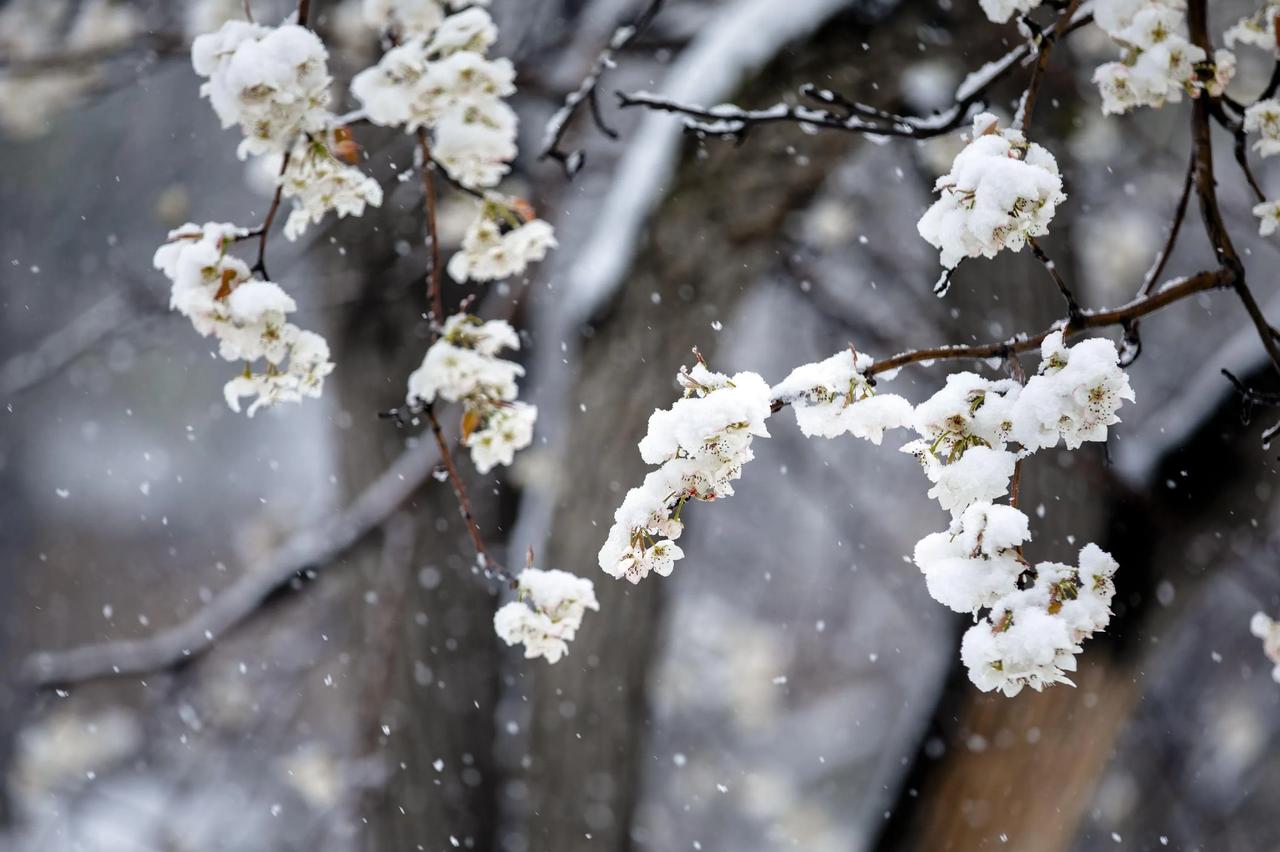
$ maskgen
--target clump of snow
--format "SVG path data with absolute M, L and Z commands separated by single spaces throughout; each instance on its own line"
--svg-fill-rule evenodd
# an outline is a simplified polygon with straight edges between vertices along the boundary
M 654 411 L 639 448 L 644 461 L 661 466 L 648 474 L 641 486 L 631 489 L 615 514 L 615 521 L 597 558 L 605 573 L 637 583 L 651 572 L 666 576 L 684 553 L 674 542 L 683 530 L 681 513 L 688 500 L 712 501 L 734 494 L 731 482 L 740 477 L 743 465 L 755 457 L 750 445 L 755 437 L 769 437 L 765 423 L 771 412 L 770 388 L 758 374 L 746 372 L 730 376 L 710 371 L 701 360 L 691 369 L 683 369 L 677 378 L 686 393 L 670 409 Z
M 807 437 L 818 436 L 832 438 L 845 434 L 867 439 L 878 446 L 886 430 L 909 426 L 914 409 L 906 399 L 892 394 L 877 394 L 863 373 L 873 361 L 869 356 L 846 349 L 821 361 L 799 366 L 770 391 L 774 398 L 792 405 L 800 431 Z
M 429 348 L 420 367 L 409 376 L 406 400 L 412 409 L 439 400 L 464 403 L 463 442 L 469 449 L 479 472 L 486 473 L 499 464 L 510 465 L 515 452 L 531 444 L 537 408 L 515 400 L 518 393 L 517 379 L 525 374 L 522 365 L 497 356 L 504 349 L 519 349 L 519 339 L 512 327 L 504 320 L 483 321 L 473 315 L 463 313 L 448 317 L 439 337 Z
M 497 635 L 509 645 L 524 644 L 526 659 L 545 657 L 549 663 L 555 663 L 568 651 L 567 643 L 574 638 L 587 609 L 600 610 L 591 580 L 564 571 L 527 568 L 517 578 L 517 600 L 507 603 L 494 614 L 494 625 Z
M 224 386 L 224 396 L 230 409 L 239 413 L 243 397 L 255 398 L 248 408 L 249 417 L 262 407 L 321 395 L 324 379 L 333 369 L 328 344 L 319 334 L 303 330 L 286 320 L 297 308 L 295 301 L 276 284 L 253 277 L 248 265 L 227 251 L 246 231 L 226 223 L 208 223 L 203 226 L 188 224 L 170 233 L 168 242 L 156 251 L 153 264 L 172 281 L 170 307 L 188 318 L 199 334 L 218 338 L 220 356 L 229 361 L 245 361 L 244 371 Z M 265 367 L 255 372 L 253 363 L 265 360 Z
M 971 141 L 955 158 L 950 172 L 938 178 L 934 188 L 939 197 L 918 222 L 920 236 L 940 250 L 942 267 L 953 269 L 962 259 L 982 256 L 990 258 L 1005 249 L 1019 251 L 1028 239 L 1045 235 L 1058 205 L 1065 200 L 1057 162 L 1051 153 L 1037 143 L 1028 143 L 1020 130 L 1000 129 L 995 115 L 983 113 L 974 117 Z
M 1060 438 L 1068 449 L 1076 449 L 1085 441 L 1106 441 L 1108 427 L 1120 421 L 1116 413 L 1123 401 L 1134 401 L 1134 395 L 1125 372 L 1118 366 L 1119 355 L 1112 341 L 1101 338 L 1087 339 L 1069 348 L 1063 344 L 1061 332 L 1052 332 L 1042 343 L 1042 360 L 1038 374 L 1031 378 L 1018 396 L 1013 415 L 1013 437 L 1029 450 L 1055 447 Z

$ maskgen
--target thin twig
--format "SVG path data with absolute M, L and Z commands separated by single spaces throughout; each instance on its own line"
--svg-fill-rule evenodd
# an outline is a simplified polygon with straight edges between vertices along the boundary
M 1053 261 L 1034 238 L 1028 238 L 1027 242 L 1030 246 L 1035 257 L 1041 262 L 1060 292 L 1066 303 L 1068 312 L 1068 325 L 1064 331 L 1077 321 L 1081 313 L 1080 307 L 1075 297 Z
M 429 134 L 425 128 L 418 128 L 417 137 L 422 161 L 420 174 L 424 196 L 424 212 L 426 237 L 430 254 L 429 268 L 427 272 L 427 300 L 435 322 L 441 324 L 444 320 L 443 296 L 440 284 L 441 262 L 436 216 L 436 196 L 434 184 L 434 162 L 431 156 Z
M 860 133 L 867 135 L 924 139 L 944 135 L 963 125 L 975 107 L 985 103 L 984 97 L 991 87 L 1006 77 L 1035 48 L 1031 42 L 1025 42 L 991 65 L 995 69 L 974 86 L 957 91 L 955 102 L 945 110 L 928 117 L 896 114 L 857 103 L 843 96 L 810 84 L 801 88 L 801 95 L 831 108 L 821 109 L 799 104 L 781 102 L 762 109 L 748 109 L 728 104 L 709 107 L 678 102 L 646 92 L 616 92 L 621 108 L 640 107 L 673 113 L 682 117 L 687 131 L 701 138 L 712 137 L 740 141 L 755 127 L 779 123 L 796 123 L 810 127 Z M 1092 22 L 1092 14 L 1074 16 L 1063 15 L 1062 37 Z
M 284 185 L 284 177 L 291 158 L 291 152 L 286 152 L 283 157 L 278 175 L 278 183 L 271 203 L 262 225 L 250 232 L 246 236 L 256 235 L 259 239 L 257 259 L 250 271 L 260 274 L 264 280 L 271 280 L 265 263 L 268 240 L 273 223 L 281 204 Z
M 1166 241 L 1146 275 L 1142 286 L 1139 291 L 1138 296 L 1146 296 L 1160 279 L 1179 236 L 1181 226 L 1185 218 L 1194 178 L 1196 160 L 1193 154 L 1189 159 L 1182 191 L 1173 216 Z
M 1019 126 L 1024 134 L 1028 131 L 1037 96 L 1048 66 L 1050 55 L 1056 42 L 1065 36 L 1082 0 L 1072 0 L 1059 15 L 1052 29 L 1041 35 L 1038 56 L 1020 103 L 1020 119 Z
M 458 502 L 461 515 L 466 523 L 480 566 L 486 572 L 497 576 L 507 582 L 514 588 L 516 584 L 514 576 L 507 571 L 500 562 L 490 555 L 476 521 L 465 485 L 452 458 L 447 439 L 432 406 L 428 405 L 424 412 L 435 438 L 441 459 Z
M 538 160 L 551 158 L 561 163 L 567 177 L 572 178 L 582 166 L 585 156 L 581 148 L 565 152 L 561 146 L 567 127 L 584 101 L 588 103 L 592 117 L 598 129 L 611 139 L 617 139 L 617 134 L 604 121 L 599 102 L 598 87 L 604 72 L 614 66 L 616 54 L 627 47 L 644 32 L 661 11 L 664 0 L 650 0 L 633 23 L 616 28 L 606 47 L 598 55 L 587 74 L 576 89 L 567 95 L 562 106 L 556 111 L 546 125 L 543 145 Z

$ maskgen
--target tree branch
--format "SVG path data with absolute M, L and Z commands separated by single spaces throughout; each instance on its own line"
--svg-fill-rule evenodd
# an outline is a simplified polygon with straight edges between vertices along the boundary
M 22 670 L 27 681 L 39 687 L 71 684 L 99 678 L 139 675 L 183 664 L 209 649 L 218 639 L 257 610 L 277 591 L 286 588 L 307 569 L 319 568 L 344 552 L 381 524 L 405 502 L 430 475 L 438 459 L 432 444 L 424 442 L 406 451 L 344 510 L 294 534 L 260 563 L 248 567 L 239 579 L 186 621 L 143 638 L 88 645 L 66 651 L 34 653 L 26 661 Z
M 616 139 L 617 135 L 604 121 L 600 109 L 598 87 L 604 72 L 614 66 L 616 54 L 627 47 L 646 30 L 662 9 L 664 0 L 649 0 L 648 4 L 632 24 L 618 27 L 603 50 L 599 54 L 587 74 L 577 88 L 566 96 L 563 104 L 553 115 L 546 125 L 542 150 L 537 159 L 554 159 L 561 164 L 568 178 L 574 177 L 584 163 L 585 155 L 581 148 L 566 152 L 560 147 L 568 126 L 584 101 L 588 103 L 592 117 L 598 129 L 611 139 Z

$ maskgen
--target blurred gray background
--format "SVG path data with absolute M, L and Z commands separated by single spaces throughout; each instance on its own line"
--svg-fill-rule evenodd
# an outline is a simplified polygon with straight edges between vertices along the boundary
M 1014 28 L 989 25 L 973 0 L 672 0 L 601 86 L 614 142 L 579 117 L 565 144 L 586 149 L 585 167 L 571 183 L 553 162 L 535 160 L 545 121 L 615 29 L 641 9 L 633 0 L 492 0 L 503 41 L 519 72 L 523 159 L 506 185 L 556 224 L 561 247 L 528 280 L 482 291 L 481 312 L 512 315 L 524 334 L 525 395 L 541 407 L 537 439 L 511 469 L 482 478 L 464 463 L 484 532 L 511 564 L 533 545 L 540 563 L 592 577 L 602 605 L 555 667 L 500 646 L 490 627 L 500 590 L 477 575 L 449 487 L 428 475 L 418 431 L 376 417 L 396 404 L 425 347 L 421 201 L 407 137 L 362 128 L 359 135 L 387 201 L 358 220 L 327 221 L 295 245 L 272 239 L 270 271 L 301 302 L 300 322 L 329 336 L 338 367 L 321 399 L 246 419 L 227 411 L 220 393 L 228 368 L 167 304 L 167 282 L 149 263 L 166 230 L 189 220 L 258 223 L 268 206 L 198 89 L 183 48 L 184 2 L 136 3 L 152 33 L 99 68 L 97 80 L 72 107 L 0 131 L 0 568 L 2 840 L 12 850 L 490 850 L 510 852 L 945 850 L 1280 850 L 1280 691 L 1247 624 L 1252 611 L 1280 607 L 1275 450 L 1264 451 L 1217 370 L 1261 374 L 1262 352 L 1229 293 L 1175 306 L 1142 323 L 1145 351 L 1130 371 L 1137 395 L 1108 446 L 1038 455 L 1025 471 L 1022 502 L 1036 508 L 1036 557 L 1064 558 L 1094 540 L 1121 560 L 1114 628 L 1086 645 L 1077 686 L 1003 700 L 974 691 L 957 659 L 963 621 L 933 602 L 906 554 L 946 521 L 910 457 L 859 441 L 804 441 L 784 411 L 729 501 L 693 508 L 677 573 L 633 587 L 600 574 L 595 555 L 621 496 L 645 473 L 636 448 L 650 411 L 675 398 L 674 374 L 696 344 L 718 370 L 754 369 L 770 380 L 852 343 L 873 354 L 1043 329 L 1059 312 L 1058 294 L 1026 253 L 963 266 L 945 301 L 930 295 L 938 261 L 914 228 L 959 139 L 884 143 L 778 125 L 753 132 L 743 145 L 685 139 L 672 117 L 613 109 L 613 89 L 649 89 L 699 101 L 767 105 L 812 81 L 884 107 L 924 112 L 944 106 L 963 74 L 1017 43 Z M 1088 306 L 1128 300 L 1165 237 L 1189 152 L 1187 104 L 1104 121 L 1088 76 L 1115 48 L 1088 29 L 1054 55 L 1033 136 L 1056 153 L 1070 194 L 1045 245 Z M 324 528 L 406 451 L 419 462 L 406 499 L 354 545 L 300 575 L 204 653 L 157 672 L 38 691 L 19 675 L 29 654 L 151 634 L 187 619 L 264 565 L 295 530 Z M 1260 241 L 1226 137 L 1217 139 L 1222 200 L 1260 300 L 1280 317 L 1276 244 Z M 378 54 L 351 1 L 313 0 L 313 20 L 330 45 L 337 92 Z M 1213 262 L 1193 217 L 1167 273 L 1191 273 Z M 920 400 L 944 378 L 942 366 L 904 370 L 893 389 Z M 1259 91 L 1271 70 L 1265 57 L 1243 53 L 1238 88 Z M 1212 3 L 1216 33 L 1250 6 Z M 446 197 L 442 232 L 456 244 L 460 213 Z M 278 20 L 290 4 L 254 0 L 259 20 Z M 1015 79 L 992 102 L 1005 116 L 1021 85 Z M 21 57 L 20 34 L 0 32 L 0 46 Z M 449 283 L 450 304 L 478 291 Z

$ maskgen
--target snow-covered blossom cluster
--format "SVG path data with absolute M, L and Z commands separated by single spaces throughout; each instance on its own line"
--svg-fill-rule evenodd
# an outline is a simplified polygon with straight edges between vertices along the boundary
M 733 494 L 732 482 L 740 477 L 743 466 L 755 456 L 751 446 L 754 437 L 769 437 L 765 422 L 771 413 L 770 388 L 758 374 L 743 371 L 732 376 L 712 372 L 700 358 L 692 369 L 682 369 L 677 378 L 685 394 L 670 409 L 653 411 L 646 435 L 638 445 L 643 460 L 659 467 L 647 475 L 641 485 L 630 490 L 615 514 L 614 523 L 598 555 L 600 568 L 612 576 L 637 583 L 651 572 L 667 577 L 684 553 L 674 542 L 683 531 L 682 511 L 689 500 L 713 501 Z
M 1134 399 L 1113 343 L 1104 339 L 1088 339 L 1068 348 L 1057 331 L 1043 340 L 1039 370 L 1024 386 L 1013 380 L 989 380 L 968 372 L 949 375 L 944 387 L 916 408 L 913 427 L 920 437 L 902 448 L 917 456 L 933 486 L 928 494 L 953 515 L 949 530 L 922 538 L 913 554 L 933 597 L 958 612 L 988 612 L 966 633 L 961 652 L 973 683 L 986 692 L 997 688 L 1011 697 L 1027 685 L 1035 689 L 1066 680 L 1065 672 L 1074 670 L 1080 642 L 1108 624 L 1115 562 L 1092 543 L 1080 551 L 1078 568 L 1049 562 L 1032 565 L 1022 557 L 1022 547 L 1030 538 L 1028 518 L 1015 507 L 991 502 L 1006 496 L 1019 459 L 1062 442 L 1070 450 L 1087 441 L 1104 441 L 1122 401 Z
M 430 155 L 454 181 L 484 196 L 477 218 L 466 232 L 461 252 L 452 257 L 447 270 L 456 281 L 489 281 L 521 274 L 531 262 L 541 261 L 556 244 L 552 227 L 532 214 L 522 202 L 506 200 L 486 190 L 502 180 L 516 154 L 517 117 L 505 99 L 515 93 L 515 71 L 510 60 L 485 56 L 498 34 L 489 13 L 481 8 L 452 9 L 434 0 L 365 0 L 366 21 L 392 34 L 397 44 L 384 54 L 377 65 L 356 74 L 350 87 L 371 123 L 402 128 L 407 132 L 430 131 Z
M 1119 114 L 1143 106 L 1159 108 L 1167 102 L 1179 102 L 1184 91 L 1194 97 L 1203 89 L 1213 96 L 1220 96 L 1235 73 L 1236 58 L 1229 50 L 1217 50 L 1211 60 L 1203 49 L 1191 43 L 1185 33 L 1185 0 L 1098 0 L 1094 8 L 1095 20 L 1124 50 L 1121 60 L 1103 64 L 1097 68 L 1093 78 L 1102 96 L 1102 111 L 1106 114 Z
M 381 185 L 349 163 L 356 157 L 349 132 L 340 127 L 298 137 L 280 181 L 283 197 L 292 200 L 293 208 L 285 224 L 284 233 L 287 239 L 294 240 L 304 232 L 310 224 L 319 223 L 328 211 L 335 211 L 339 217 L 363 215 L 366 206 L 380 206 L 383 195 Z
M 514 93 L 514 68 L 507 58 L 490 59 L 484 55 L 496 39 L 497 30 L 487 11 L 472 7 L 442 18 L 432 30 L 414 33 L 385 53 L 377 65 L 358 74 L 352 81 L 352 90 L 371 122 L 388 127 L 401 126 L 409 133 L 425 126 L 433 132 L 433 154 L 453 179 L 472 187 L 492 187 L 508 170 L 508 163 L 516 154 L 516 115 L 503 99 Z
M 503 320 L 483 321 L 473 315 L 462 313 L 448 318 L 439 337 L 429 348 L 421 365 L 409 376 L 407 401 L 412 408 L 440 400 L 463 403 L 463 439 L 479 472 L 486 473 L 498 464 L 511 465 L 515 452 L 531 444 L 537 410 L 535 406 L 515 400 L 518 394 L 517 379 L 524 374 L 523 366 L 497 356 L 504 349 L 519 350 L 519 338 L 513 328 Z
M 328 345 L 321 335 L 303 330 L 287 321 L 287 315 L 296 310 L 296 302 L 276 284 L 254 277 L 248 265 L 227 251 L 232 243 L 246 235 L 244 230 L 225 223 L 208 223 L 203 226 L 188 224 L 170 233 L 168 242 L 155 251 L 154 263 L 172 282 L 170 307 L 188 318 L 201 336 L 216 336 L 222 359 L 244 362 L 243 372 L 225 385 L 224 393 L 228 406 L 239 413 L 242 397 L 254 398 L 247 411 L 251 417 L 260 407 L 320 396 L 325 377 L 333 370 Z M 255 371 L 256 362 L 265 362 L 265 367 Z
M 846 349 L 820 362 L 799 366 L 770 391 L 773 398 L 790 404 L 795 412 L 798 426 L 806 437 L 834 438 L 844 434 L 866 439 L 879 446 L 886 430 L 910 425 L 914 413 L 911 404 L 903 397 L 891 394 L 877 394 L 864 374 L 874 359 L 865 354 Z
M 271 27 L 233 19 L 216 31 L 196 37 L 192 46 L 192 61 L 195 72 L 208 80 L 200 86 L 201 95 L 208 98 L 223 127 L 239 126 L 245 136 L 237 151 L 240 157 L 289 151 L 299 134 L 322 131 L 328 123 L 331 79 L 327 67 L 328 53 L 318 36 L 306 27 L 294 24 Z
M 1224 41 L 1229 48 L 1238 45 L 1254 46 L 1275 53 L 1280 51 L 1280 45 L 1277 41 L 1276 22 L 1280 14 L 1280 4 L 1266 3 L 1252 15 L 1242 19 L 1224 32 Z
M 38 72 L 13 67 L 27 61 L 37 61 L 63 52 L 75 54 L 106 50 L 124 45 L 145 30 L 145 22 L 138 9 L 127 3 L 114 0 L 87 0 L 73 8 L 66 3 L 47 0 L 12 0 L 0 6 L 0 54 L 5 58 L 5 67 L 0 68 L 0 125 L 17 136 L 35 136 L 46 131 L 52 118 L 71 107 L 100 83 L 102 70 L 91 63 L 59 68 L 39 68 Z
M 527 568 L 517 577 L 517 599 L 506 604 L 495 613 L 494 625 L 497 635 L 509 645 L 525 644 L 525 658 L 545 657 L 549 663 L 556 663 L 567 651 L 567 643 L 573 639 L 581 625 L 586 610 L 600 610 L 591 580 L 564 571 Z
M 459 252 L 455 253 L 448 263 L 448 273 L 456 282 L 497 280 L 524 273 L 529 263 L 543 260 L 547 251 L 557 245 L 551 225 L 540 219 L 523 220 L 519 207 L 494 200 L 486 200 L 479 215 L 467 229 Z
M 242 158 L 261 155 L 294 208 L 286 223 L 285 236 L 292 241 L 331 210 L 341 216 L 362 215 L 367 205 L 378 206 L 382 200 L 381 187 L 353 165 L 360 150 L 329 109 L 331 79 L 327 67 L 328 53 L 317 35 L 306 27 L 290 23 L 273 28 L 241 20 L 229 20 L 216 31 L 199 36 L 192 43 L 192 62 L 197 73 L 209 79 L 200 87 L 202 96 L 208 97 L 224 127 L 240 126 L 244 136 L 237 152 Z
M 1265 655 L 1274 665 L 1271 678 L 1280 684 L 1280 623 L 1274 620 L 1262 612 L 1256 612 L 1250 620 L 1250 631 L 1252 635 L 1262 640 Z
M 939 177 L 934 188 L 939 197 L 918 222 L 919 235 L 941 251 L 941 266 L 952 270 L 962 259 L 983 256 L 991 258 L 1003 249 L 1020 250 L 1029 238 L 1045 235 L 1058 205 L 1065 200 L 1057 162 L 1051 153 L 1037 143 L 1028 143 L 1020 130 L 999 128 L 997 117 L 987 112 L 974 117 L 971 141 L 955 158 L 950 172 Z
M 923 537 L 913 554 L 932 596 L 949 608 L 976 617 L 962 644 L 962 657 L 976 686 L 1014 696 L 1026 685 L 1035 689 L 1066 680 L 1082 641 L 1108 624 L 1116 563 L 1093 543 L 1081 549 L 1076 567 L 1054 562 L 1029 563 L 1021 551 L 1031 539 L 1029 520 L 1016 506 L 1003 504 L 1020 459 L 1060 443 L 1072 450 L 1087 441 L 1104 441 L 1122 401 L 1134 399 L 1114 344 L 1104 339 L 1088 339 L 1068 348 L 1058 330 L 1043 339 L 1039 369 L 1024 385 L 1012 379 L 988 379 L 967 371 L 949 375 L 943 388 L 915 407 L 898 395 L 877 392 L 869 373 L 873 359 L 849 349 L 798 368 L 770 390 L 755 373 L 716 374 L 701 362 L 678 376 L 686 395 L 670 409 L 655 411 L 639 448 L 646 462 L 661 465 L 626 495 L 599 555 L 600 568 L 611 575 L 637 582 L 651 572 L 666 576 L 684 552 L 674 543 L 684 529 L 680 513 L 688 499 L 712 500 L 733 493 L 729 484 L 753 456 L 750 445 L 754 436 L 768 436 L 765 422 L 775 408 L 790 404 L 803 435 L 833 438 L 847 433 L 880 444 L 887 429 L 910 428 L 919 436 L 901 448 L 918 458 L 932 486 L 928 494 L 952 515 L 948 530 Z

